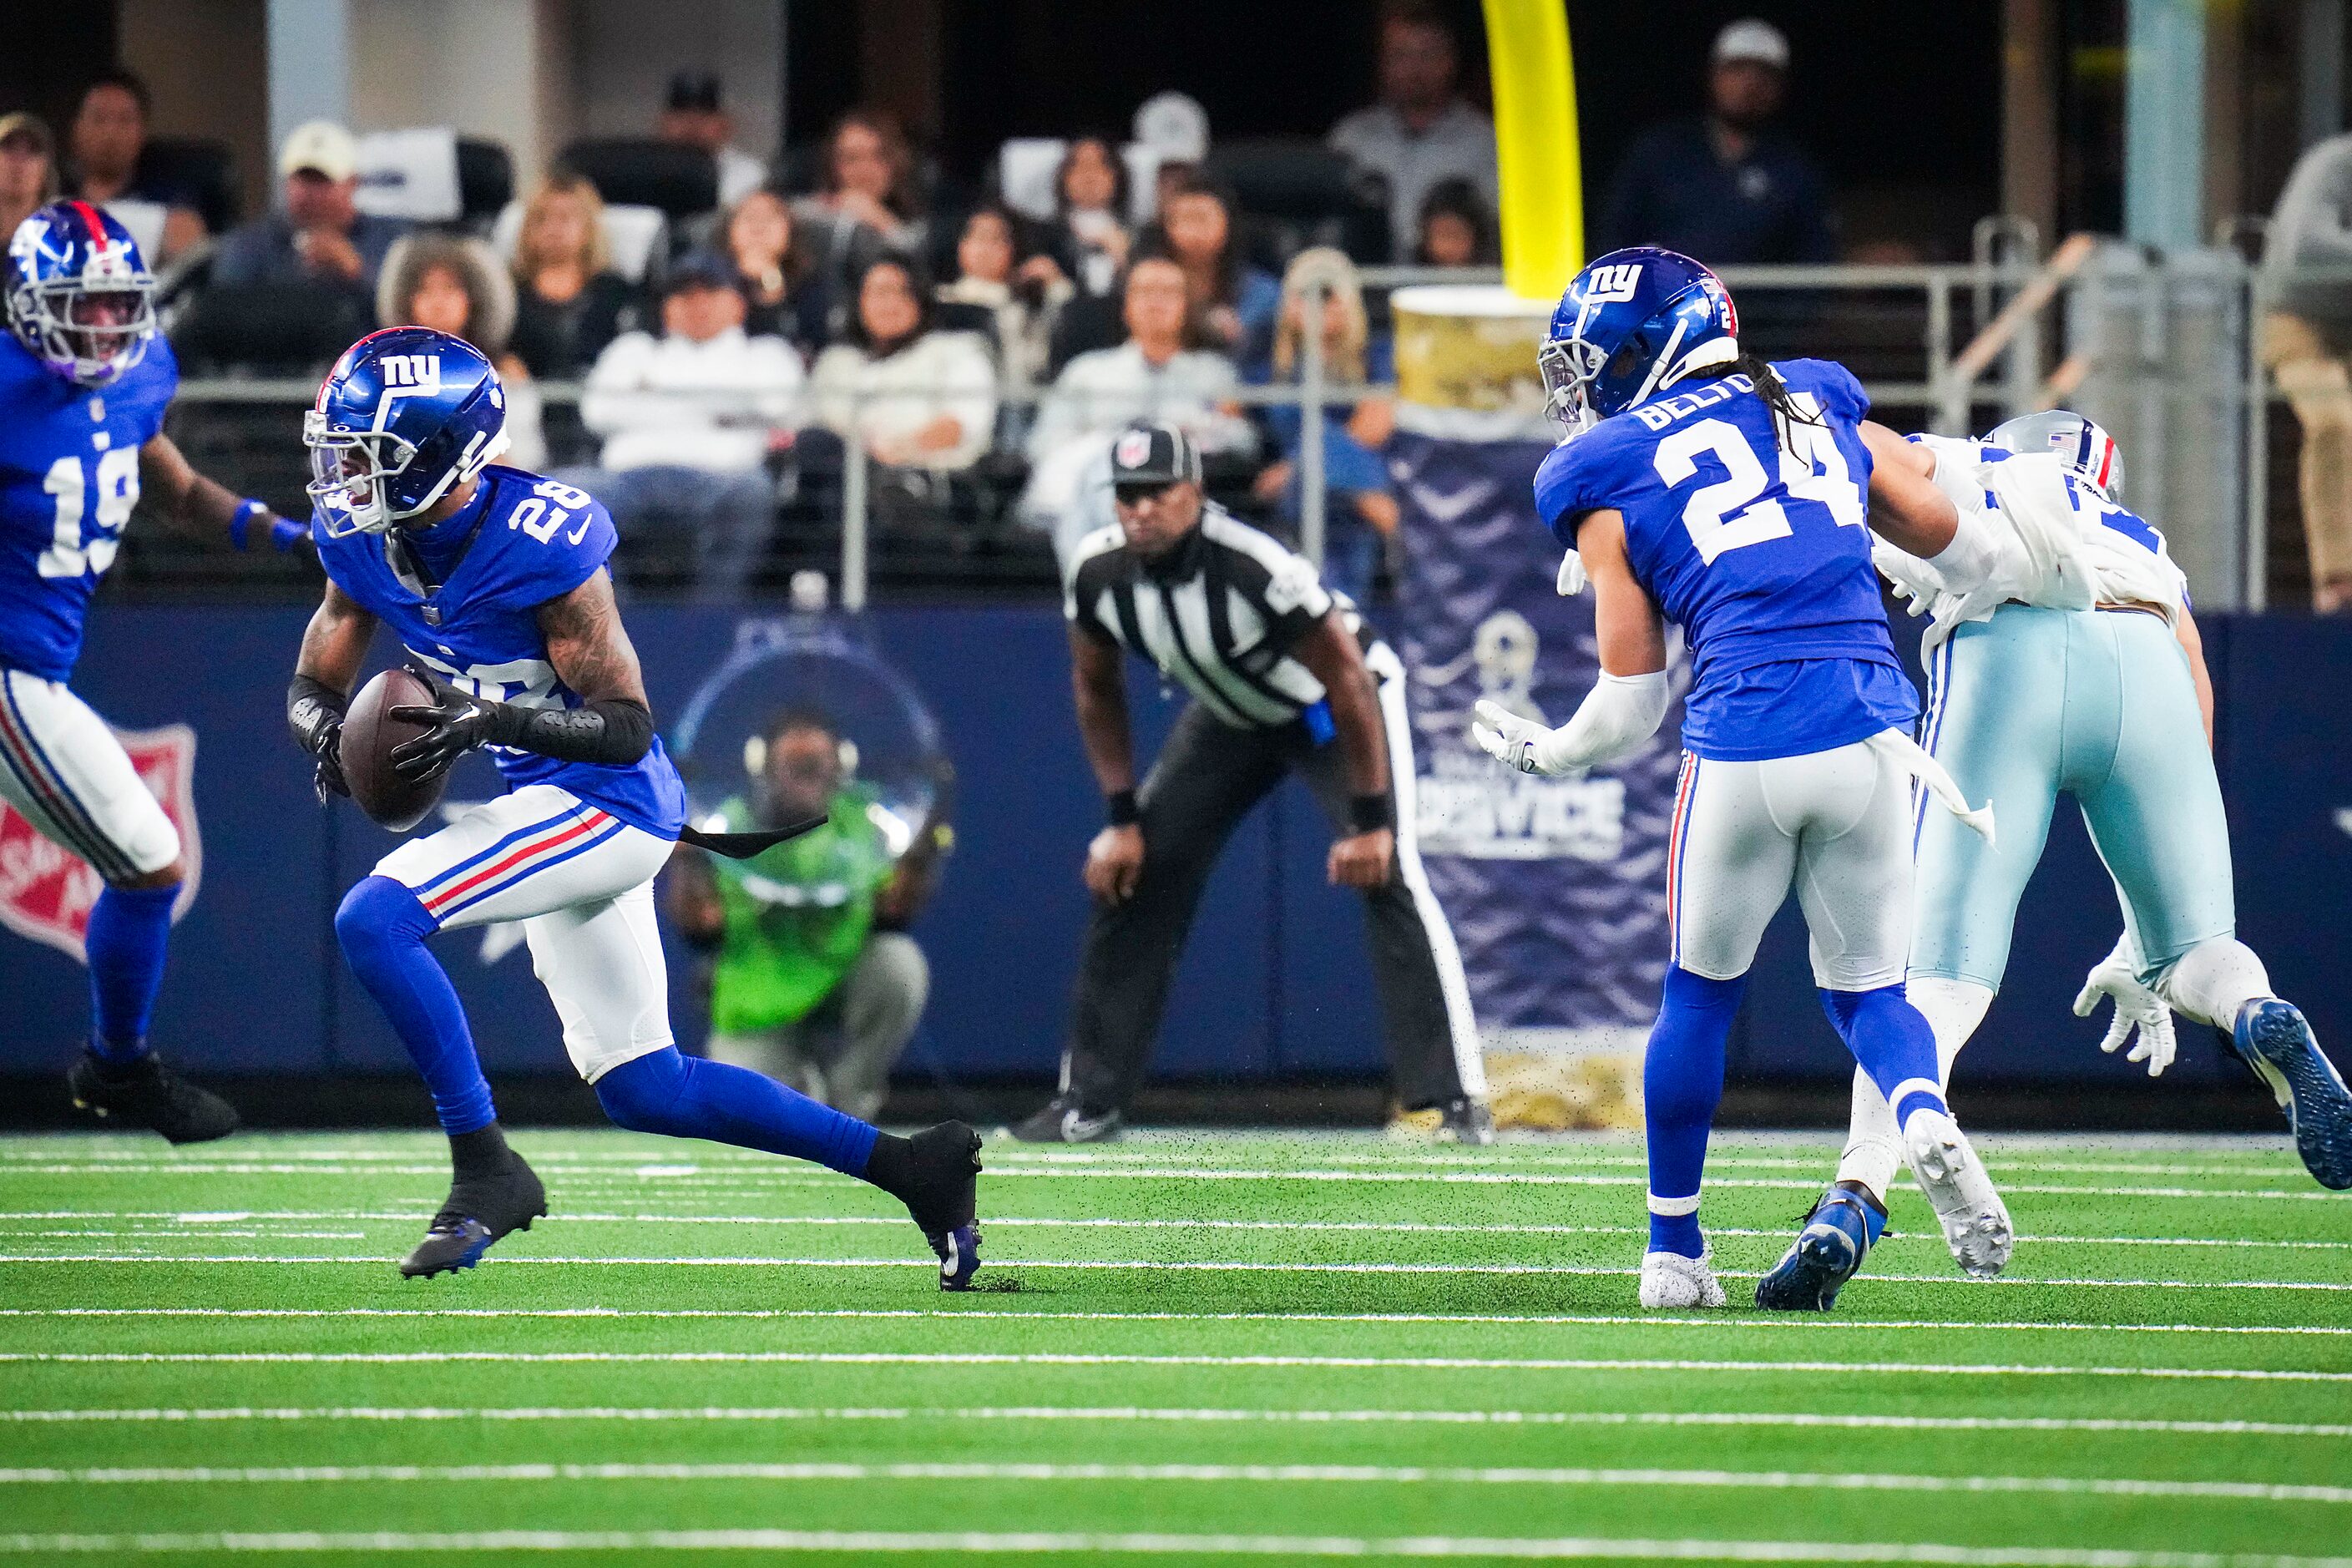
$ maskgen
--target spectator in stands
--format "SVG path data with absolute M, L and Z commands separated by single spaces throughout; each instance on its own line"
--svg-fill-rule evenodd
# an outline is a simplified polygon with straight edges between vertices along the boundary
M 605 439 L 599 468 L 565 476 L 606 503 L 625 541 L 645 542 L 665 552 L 685 547 L 698 587 L 709 597 L 734 598 L 747 586 L 774 527 L 774 487 L 765 466 L 768 454 L 786 442 L 803 383 L 802 363 L 789 344 L 773 336 L 751 337 L 743 330 L 747 306 L 724 262 L 691 255 L 672 267 L 664 285 L 660 334 L 626 331 L 604 349 L 589 374 L 580 410 L 585 426 Z
M 761 187 L 741 197 L 728 214 L 720 232 L 721 244 L 748 302 L 747 331 L 783 337 L 804 353 L 816 352 L 831 335 L 831 294 L 806 247 L 799 244 L 790 204 L 776 191 Z
M 159 242 L 150 252 L 151 265 L 167 264 L 206 237 L 205 226 L 183 191 L 143 175 L 139 167 L 147 135 L 152 99 L 142 79 L 124 69 L 103 71 L 85 90 L 68 134 L 68 194 L 95 205 L 142 203 L 160 210 Z
M 511 268 L 517 290 L 517 310 L 512 346 L 517 356 L 537 376 L 565 381 L 580 376 L 611 342 L 635 321 L 638 290 L 611 268 L 609 247 L 603 224 L 604 205 L 593 184 L 581 176 L 559 172 L 541 182 L 524 206 Z
M 505 428 L 510 444 L 504 461 L 534 471 L 543 471 L 547 458 L 541 393 L 522 362 L 513 354 L 509 342 L 517 307 L 514 284 L 488 245 L 476 237 L 422 231 L 404 237 L 388 252 L 378 285 L 376 319 L 379 327 L 418 325 L 460 337 L 480 350 L 498 368 L 506 391 Z
M 1257 445 L 1254 430 L 1231 402 L 1237 377 L 1226 356 L 1190 347 L 1187 285 L 1183 269 L 1167 256 L 1141 255 L 1129 266 L 1122 296 L 1128 340 L 1118 346 L 1078 354 L 1060 372 L 1024 444 L 1033 469 L 1021 508 L 1032 525 L 1055 530 L 1057 552 L 1066 561 L 1069 544 L 1093 526 L 1110 522 L 1108 453 L 1114 436 L 1134 421 L 1150 419 L 1177 424 L 1205 454 L 1249 455 Z
M 1492 202 L 1499 192 L 1492 121 L 1463 98 L 1458 89 L 1459 44 L 1444 16 L 1425 0 L 1397 0 L 1382 8 L 1379 25 L 1378 102 L 1343 117 L 1332 129 L 1327 142 L 1361 170 L 1385 182 L 1394 255 L 1409 254 L 1416 238 L 1415 225 L 1430 187 L 1447 178 L 1468 179 Z
M 685 71 L 671 78 L 662 112 L 656 123 L 656 136 L 663 142 L 696 148 L 711 155 L 717 166 L 719 203 L 723 206 L 734 205 L 766 183 L 769 167 L 760 159 L 733 145 L 734 122 L 722 105 L 720 78 L 710 72 Z
M 2285 184 L 2272 218 L 2266 257 L 2266 291 L 2273 307 L 2263 325 L 2263 353 L 2301 426 L 2300 495 L 2310 566 L 2314 609 L 2323 614 L 2352 614 L 2352 279 L 2342 275 L 2352 267 L 2352 134 L 2341 134 L 2318 142 L 2301 156 Z M 2337 276 L 2297 276 L 2300 270 Z
M 828 279 L 840 283 L 861 273 L 876 254 L 885 250 L 909 257 L 921 254 L 928 234 L 915 178 L 911 149 L 898 119 L 887 110 L 866 108 L 848 110 L 837 121 L 827 139 L 820 192 L 797 203 L 797 216 L 809 226 Z
M 956 247 L 957 278 L 937 290 L 941 306 L 966 313 L 970 325 L 984 332 L 994 347 L 997 362 L 1007 387 L 1024 393 L 1039 384 L 1046 374 L 1053 326 L 1076 289 L 1050 256 L 1021 254 L 1022 229 L 1016 216 L 1000 203 L 987 203 L 975 209 L 966 219 Z M 950 317 L 945 324 L 963 324 Z
M 283 182 L 283 208 L 235 228 L 222 242 L 212 279 L 216 286 L 283 284 L 311 280 L 348 289 L 359 297 L 362 310 L 370 308 L 383 258 L 407 226 L 398 220 L 360 213 L 356 206 L 357 146 L 351 133 L 334 121 L 312 121 L 295 127 L 280 150 L 278 164 Z
M 950 831 L 942 822 L 897 858 L 877 817 L 876 793 L 851 776 L 834 720 L 805 707 L 771 720 L 753 753 L 757 784 L 721 804 L 717 811 L 730 831 L 771 830 L 816 816 L 825 819 L 817 828 L 738 863 L 682 845 L 672 859 L 666 889 L 669 913 L 687 943 L 709 953 L 710 1057 L 765 1073 L 854 1116 L 870 1120 L 881 1110 L 891 1067 L 909 1040 L 926 1004 L 929 975 L 925 954 L 905 930 L 934 886 Z
M 1447 268 L 1490 267 L 1499 265 L 1499 247 L 1493 211 L 1473 182 L 1454 178 L 1432 186 L 1419 214 L 1412 258 L 1415 265 Z
M 1213 185 L 1198 177 L 1176 188 L 1147 242 L 1154 249 L 1176 261 L 1184 273 L 1195 329 L 1206 345 L 1233 358 L 1245 372 L 1264 373 L 1280 300 L 1280 285 L 1271 274 L 1244 261 L 1234 229 L 1230 199 Z
M 1130 211 L 1129 177 L 1126 163 L 1108 138 L 1087 134 L 1070 140 L 1055 179 L 1055 207 L 1053 243 L 1064 271 L 1091 297 L 1111 293 L 1127 261 L 1131 241 L 1128 225 Z
M 1326 499 L 1323 581 L 1361 604 L 1368 602 L 1388 541 L 1394 537 L 1400 515 L 1382 454 L 1395 424 L 1393 401 L 1384 394 L 1325 405 L 1321 447 Z M 1350 259 L 1336 247 L 1310 247 L 1293 258 L 1282 281 L 1282 304 L 1272 356 L 1272 380 L 1286 386 L 1302 384 L 1310 313 L 1318 315 L 1324 374 L 1328 384 L 1354 386 L 1392 383 L 1394 372 L 1389 343 L 1370 337 L 1360 281 Z M 1305 437 L 1304 412 L 1300 405 L 1276 404 L 1261 411 L 1282 455 L 1257 476 L 1254 491 L 1296 530 L 1302 514 L 1301 454 Z M 1319 291 L 1320 310 L 1310 310 Z
M 887 523 L 928 521 L 941 515 L 949 500 L 946 477 L 970 468 L 992 445 L 997 407 L 995 372 L 982 340 L 968 332 L 933 330 L 931 288 L 911 261 L 886 256 L 869 264 L 856 281 L 854 316 L 844 341 L 825 350 L 814 365 L 810 386 L 814 423 L 845 443 L 855 442 L 877 467 L 868 473 L 868 494 L 877 519 Z
M 1802 149 L 1769 127 L 1783 99 L 1790 56 L 1786 37 L 1769 23 L 1749 17 L 1725 26 L 1711 48 L 1706 111 L 1699 118 L 1654 127 L 1637 137 L 1621 163 L 1609 193 L 1596 250 L 1652 244 L 1679 250 L 1712 267 L 1771 263 L 1824 263 L 1837 259 L 1825 183 Z
M 0 115 L 0 246 L 35 211 L 54 198 L 57 191 L 54 138 L 46 122 L 29 112 L 16 111 Z

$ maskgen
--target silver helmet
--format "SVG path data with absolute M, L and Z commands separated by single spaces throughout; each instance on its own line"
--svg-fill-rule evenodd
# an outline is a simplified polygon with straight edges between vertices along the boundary
M 2016 453 L 2049 453 L 2056 456 L 2070 471 L 2108 500 L 2120 505 L 2123 491 L 2124 462 L 2118 445 L 2098 424 L 2082 416 L 2066 410 L 2052 410 L 2016 417 L 1997 426 L 1985 437 L 1988 445 Z

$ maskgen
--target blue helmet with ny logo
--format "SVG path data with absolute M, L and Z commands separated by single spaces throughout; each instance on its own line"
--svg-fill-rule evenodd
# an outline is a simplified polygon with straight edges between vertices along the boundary
M 1686 256 L 1660 247 L 1638 247 L 1615 250 L 1588 264 L 1570 284 L 1553 315 L 1538 363 L 1546 391 L 1546 413 L 1575 431 L 1635 405 L 1695 371 L 1729 363 L 1738 354 L 1737 313 L 1727 291 L 1712 271 Z
M 505 393 L 497 370 L 481 352 L 454 335 L 419 327 L 399 327 L 373 332 L 348 349 L 322 384 L 312 410 L 304 416 L 304 443 L 310 450 L 312 476 L 307 493 L 320 505 L 321 528 L 331 538 L 388 531 L 400 521 L 424 511 L 500 456 L 507 447 Z
M 152 300 L 154 284 L 129 232 L 117 219 L 86 202 L 65 199 L 48 204 L 27 216 L 8 237 L 5 266 L 0 268 L 8 324 L 17 338 L 52 374 L 90 388 L 108 385 L 140 362 L 157 329 Z

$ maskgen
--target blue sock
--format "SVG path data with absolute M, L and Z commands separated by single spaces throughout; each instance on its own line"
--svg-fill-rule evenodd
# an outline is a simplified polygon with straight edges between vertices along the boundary
M 438 924 L 406 887 L 388 878 L 372 875 L 356 884 L 344 898 L 336 916 L 336 931 L 352 970 L 382 1009 L 428 1085 L 442 1128 L 451 1135 L 476 1131 L 495 1121 L 495 1110 L 461 1004 L 444 970 L 424 944 Z
M 1700 1258 L 1705 1246 L 1696 1214 L 1707 1141 L 1723 1086 L 1727 1039 L 1746 983 L 1745 975 L 1727 981 L 1710 980 L 1675 966 L 1666 974 L 1659 1014 L 1649 1037 L 1644 1062 L 1644 1109 L 1649 1165 L 1650 1249 Z
M 672 1045 L 609 1069 L 593 1084 L 600 1101 L 614 1124 L 628 1130 L 704 1139 L 810 1161 L 853 1176 L 864 1176 L 878 1134 L 873 1126 L 826 1106 L 755 1071 L 714 1060 L 686 1057 Z
M 92 994 L 94 1025 L 91 1045 L 100 1057 L 112 1062 L 131 1062 L 146 1051 L 145 1037 L 165 962 L 173 906 L 181 889 L 177 882 L 169 887 L 134 889 L 105 887 L 90 909 L 84 946 Z
M 1824 1009 L 1857 1062 L 1891 1103 L 1898 1129 L 1912 1111 L 1924 1108 L 1949 1113 L 1940 1089 L 1937 1054 L 1931 1026 L 1907 1000 L 1902 984 L 1897 984 L 1865 992 L 1820 991 Z

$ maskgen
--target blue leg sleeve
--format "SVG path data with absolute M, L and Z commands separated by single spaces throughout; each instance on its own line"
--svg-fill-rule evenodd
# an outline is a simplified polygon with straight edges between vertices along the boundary
M 808 1098 L 757 1072 L 718 1061 L 684 1056 L 673 1045 L 621 1064 L 600 1076 L 593 1088 L 613 1122 L 627 1130 L 703 1139 L 810 1161 L 853 1176 L 864 1176 L 878 1132 L 873 1126 Z
M 352 887 L 336 915 L 336 931 L 352 972 L 383 1010 L 429 1087 L 443 1130 L 453 1135 L 478 1130 L 495 1120 L 495 1110 L 463 1009 L 447 976 L 424 943 L 437 925 L 407 887 L 387 877 L 370 876 Z
M 107 1060 L 127 1063 L 142 1054 L 153 1003 L 162 980 L 173 904 L 181 889 L 177 883 L 166 888 L 133 889 L 105 888 L 91 908 L 84 943 L 93 1003 L 93 1048 Z
M 1705 1247 L 1696 1215 L 1707 1140 L 1723 1086 L 1727 1039 L 1746 984 L 1745 975 L 1727 981 L 1710 980 L 1676 967 L 1667 972 L 1660 1011 L 1650 1036 L 1644 1059 L 1644 1109 L 1649 1162 L 1650 1249 L 1701 1257 Z
M 1906 998 L 1902 984 L 1895 984 L 1866 992 L 1821 991 L 1823 1007 L 1855 1058 L 1891 1105 L 1898 1129 L 1913 1110 L 1924 1108 L 1949 1112 L 1939 1089 L 1938 1061 L 1932 1028 Z

